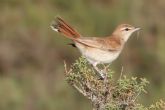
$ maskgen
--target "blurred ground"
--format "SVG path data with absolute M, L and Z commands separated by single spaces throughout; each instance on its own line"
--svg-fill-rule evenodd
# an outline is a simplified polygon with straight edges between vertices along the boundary
M 116 77 L 120 76 L 120 72 L 122 65 L 124 68 L 124 73 L 127 75 L 141 77 L 146 77 L 150 82 L 148 89 L 149 93 L 144 95 L 142 99 L 139 99 L 146 105 L 151 103 L 160 98 L 165 99 L 165 67 L 164 69 L 165 61 L 165 50 L 164 52 L 165 44 L 165 21 L 164 23 L 165 15 L 165 1 L 161 0 L 152 0 L 148 1 L 140 0 L 127 0 L 123 1 L 119 0 L 41 0 L 1 0 L 0 3 L 0 76 L 0 110 L 67 110 L 90 110 L 91 107 L 89 102 L 66 83 L 64 79 L 64 72 L 63 63 L 64 59 L 69 64 L 73 63 L 80 55 L 77 50 L 67 45 L 65 45 L 71 41 L 52 31 L 49 26 L 54 17 L 58 15 L 62 17 L 72 24 L 83 36 L 105 36 L 111 34 L 114 28 L 121 23 L 128 23 L 143 29 L 138 35 L 134 34 L 128 42 L 119 59 L 112 64 L 112 68 L 116 73 Z

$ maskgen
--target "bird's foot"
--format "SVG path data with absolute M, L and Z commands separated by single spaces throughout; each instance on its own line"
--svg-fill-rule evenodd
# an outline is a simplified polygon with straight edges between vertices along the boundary
M 99 72 L 100 78 L 98 79 L 102 80 L 106 80 L 108 76 L 108 69 L 109 65 L 107 66 L 104 65 L 104 69 L 100 70 L 102 69 L 100 69 L 95 65 L 94 64 L 94 68 L 97 72 L 98 74 Z
M 102 79 L 103 81 L 105 79 L 106 75 L 105 76 L 105 71 L 104 70 L 100 70 L 99 72 L 100 76 Z
M 99 80 L 104 80 L 105 76 L 103 70 L 101 70 L 98 68 L 94 66 L 94 68 L 96 71 L 97 75 L 99 75 Z
M 102 77 L 103 80 L 107 80 L 108 78 L 109 65 L 105 65 L 107 66 L 103 65 L 104 67 L 101 71 L 100 69 L 100 73 L 99 71 L 101 77 Z

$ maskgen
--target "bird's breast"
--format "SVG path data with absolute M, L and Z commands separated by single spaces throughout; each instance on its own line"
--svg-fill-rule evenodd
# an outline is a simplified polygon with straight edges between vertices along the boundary
M 79 43 L 76 43 L 76 45 L 80 51 L 83 55 L 84 56 L 86 57 L 88 61 L 92 63 L 96 62 L 101 63 L 111 63 L 113 61 L 119 56 L 120 52 L 121 51 L 113 51 L 103 50 L 96 48 L 89 47 Z

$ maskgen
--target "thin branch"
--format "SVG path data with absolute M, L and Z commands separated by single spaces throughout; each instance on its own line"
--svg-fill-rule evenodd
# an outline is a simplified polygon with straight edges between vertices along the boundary
M 133 101 L 134 102 L 135 102 L 137 98 L 140 94 L 142 92 L 138 92 Z
M 68 71 L 66 62 L 65 61 L 64 59 L 64 63 L 65 75 L 66 75 L 72 71 L 72 69 L 68 69 L 70 70 Z
M 75 84 L 71 85 L 79 91 L 79 92 L 85 96 L 87 96 L 85 92 L 84 92 Z
M 121 80 L 121 78 L 123 74 L 123 71 L 124 69 L 122 65 L 120 76 L 119 80 Z

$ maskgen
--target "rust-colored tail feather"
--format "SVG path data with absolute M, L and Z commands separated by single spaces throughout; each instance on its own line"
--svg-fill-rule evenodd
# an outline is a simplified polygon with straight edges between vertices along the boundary
M 67 37 L 73 40 L 75 40 L 75 39 L 80 37 L 80 34 L 74 29 L 69 25 L 61 18 L 60 17 L 56 17 L 55 21 L 52 23 L 51 27 L 53 30 L 63 34 Z

